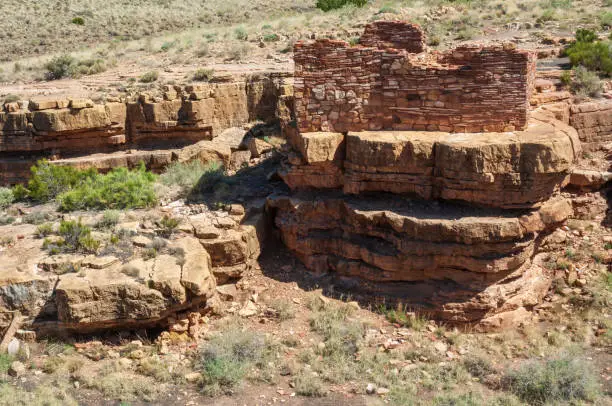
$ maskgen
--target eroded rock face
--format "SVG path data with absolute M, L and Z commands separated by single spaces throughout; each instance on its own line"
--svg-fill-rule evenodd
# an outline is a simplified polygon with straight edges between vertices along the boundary
M 93 167 L 104 170 L 120 166 L 133 167 L 143 160 L 152 170 L 161 170 L 171 162 L 198 159 L 206 163 L 216 161 L 228 167 L 233 149 L 222 140 L 215 143 L 214 139 L 227 129 L 241 126 L 256 120 L 271 122 L 281 116 L 286 123 L 292 120 L 287 110 L 292 100 L 292 93 L 282 74 L 261 75 L 243 78 L 230 78 L 225 82 L 206 83 L 182 87 L 166 86 L 157 93 L 144 93 L 130 100 L 113 99 L 103 104 L 95 104 L 91 100 L 71 99 L 36 99 L 28 102 L 6 103 L 0 112 L 0 184 L 24 183 L 30 175 L 29 169 L 41 156 L 63 165 L 72 165 L 84 168 Z
M 549 281 L 539 272 L 530 267 L 537 239 L 544 232 L 562 223 L 572 212 L 571 203 L 562 199 L 552 200 L 536 211 L 507 211 L 479 209 L 443 203 L 430 203 L 389 196 L 364 198 L 322 195 L 317 198 L 277 197 L 270 200 L 269 205 L 276 210 L 275 224 L 280 230 L 284 243 L 312 270 L 318 272 L 332 271 L 339 278 L 348 278 L 361 281 L 350 285 L 352 289 L 372 291 L 395 297 L 406 303 L 418 306 L 444 320 L 451 322 L 476 322 L 505 310 L 511 303 L 518 302 L 517 307 L 535 305 L 546 291 Z M 538 289 L 531 289 L 533 283 Z
M 289 158 L 289 166 L 280 174 L 292 189 L 317 188 L 342 188 L 346 194 L 358 194 L 366 192 L 385 192 L 414 195 L 424 199 L 458 200 L 480 205 L 499 207 L 531 207 L 549 198 L 564 182 L 580 149 L 580 144 L 575 130 L 545 114 L 537 113 L 525 131 L 505 133 L 456 134 L 437 132 L 406 131 L 349 132 L 347 136 L 337 133 L 305 133 L 293 138 L 293 148 L 296 154 Z
M 603 101 L 594 101 L 578 104 L 571 105 L 570 110 L 570 123 L 578 132 L 581 141 L 584 145 L 585 150 L 593 150 L 597 149 L 606 143 L 612 141 L 612 101 L 605 100 Z
M 151 260 L 136 259 L 124 265 L 117 264 L 104 269 L 87 269 L 82 274 L 71 273 L 60 276 L 55 292 L 55 300 L 57 308 L 58 322 L 62 327 L 83 330 L 93 330 L 116 327 L 126 328 L 153 325 L 176 312 L 205 302 L 214 295 L 216 283 L 211 271 L 210 257 L 198 240 L 192 237 L 179 239 L 172 248 L 181 249 L 182 255 L 160 255 Z

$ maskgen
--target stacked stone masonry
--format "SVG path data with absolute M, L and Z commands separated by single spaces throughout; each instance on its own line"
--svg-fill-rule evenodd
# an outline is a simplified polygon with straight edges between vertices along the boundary
M 403 49 L 351 46 L 346 42 L 324 39 L 311 42 L 299 42 L 295 47 L 295 110 L 299 130 L 303 132 L 324 131 L 340 132 L 370 130 L 419 130 L 457 132 L 498 132 L 524 129 L 527 123 L 529 101 L 535 77 L 535 56 L 532 52 L 516 49 L 510 45 L 500 45 L 487 47 L 463 46 L 448 51 L 415 54 Z M 372 37 L 381 23 L 374 23 L 365 30 L 371 34 L 364 43 L 380 45 Z
M 359 40 L 359 44 L 366 47 L 373 47 L 382 49 L 387 48 L 404 49 L 409 52 L 416 53 L 422 52 L 426 49 L 424 33 L 419 25 L 400 21 L 381 21 L 374 24 L 368 24 Z

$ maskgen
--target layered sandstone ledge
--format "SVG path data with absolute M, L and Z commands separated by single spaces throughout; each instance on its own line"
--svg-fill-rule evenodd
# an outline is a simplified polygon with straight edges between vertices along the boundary
M 281 176 L 291 189 L 326 188 L 342 188 L 346 194 L 358 194 L 366 192 L 387 192 L 413 195 L 423 199 L 457 200 L 479 205 L 507 208 L 531 207 L 545 201 L 563 185 L 581 148 L 579 139 L 575 130 L 543 113 L 535 113 L 525 131 L 501 133 L 454 134 L 450 133 L 410 131 L 349 132 L 346 136 L 339 133 L 301 133 L 290 140 L 294 151 L 289 157 Z
M 540 236 L 566 220 L 571 213 L 571 204 L 565 199 L 553 199 L 536 210 L 516 211 L 471 208 L 447 203 L 433 203 L 380 194 L 366 198 L 320 193 L 315 197 L 304 193 L 291 196 L 277 196 L 270 198 L 268 204 L 276 213 L 275 224 L 280 229 L 283 241 L 309 269 L 318 272 L 330 271 L 354 291 L 378 292 L 448 322 L 490 324 L 501 323 L 500 313 L 532 307 L 539 302 L 551 283 L 539 270 L 532 268 L 532 258 Z
M 110 98 L 103 104 L 96 104 L 86 99 L 39 99 L 5 104 L 0 114 L 0 183 L 11 184 L 26 181 L 30 166 L 38 159 L 45 157 L 54 161 L 66 159 L 59 164 L 75 163 L 80 166 L 107 167 L 108 163 L 99 163 L 94 154 L 115 154 L 105 159 L 114 166 L 126 166 L 136 159 L 141 159 L 153 169 L 161 169 L 169 161 L 181 159 L 179 155 L 196 157 L 193 148 L 199 148 L 203 159 L 207 157 L 227 163 L 229 159 L 225 142 L 212 143 L 224 130 L 258 120 L 269 122 L 285 115 L 292 96 L 292 87 L 285 82 L 287 75 L 269 74 L 248 77 L 244 80 L 225 83 L 207 83 L 185 86 L 164 86 L 158 93 L 143 93 L 130 100 Z M 191 151 L 180 152 L 185 147 L 191 147 Z M 121 152 L 132 155 L 119 158 Z
M 172 325 L 173 320 L 185 319 L 191 311 L 207 312 L 215 306 L 216 286 L 234 281 L 253 265 L 260 253 L 265 234 L 263 213 L 259 210 L 246 212 L 242 206 L 233 205 L 230 211 L 206 211 L 184 217 L 180 227 L 181 231 L 167 242 L 153 258 L 140 255 L 156 238 L 156 229 L 146 225 L 146 221 L 124 222 L 117 226 L 127 238 L 119 253 L 112 252 L 99 256 L 75 253 L 51 255 L 42 248 L 43 240 L 34 236 L 36 226 L 25 224 L 7 226 L 6 232 L 24 237 L 17 240 L 10 252 L 3 252 L 0 267 L 0 309 L 4 315 L 16 311 L 27 318 L 23 324 L 45 334 L 60 334 L 65 331 L 87 333 L 110 329 L 130 329 Z M 6 320 L 0 317 L 0 326 L 6 327 Z M 85 221 L 96 221 L 87 216 Z

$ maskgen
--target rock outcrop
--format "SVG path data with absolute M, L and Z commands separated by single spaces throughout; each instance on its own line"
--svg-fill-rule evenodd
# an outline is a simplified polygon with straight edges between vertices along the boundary
M 519 322 L 546 294 L 551 281 L 534 257 L 542 238 L 572 215 L 572 204 L 559 193 L 567 181 L 582 147 L 577 132 L 548 108 L 529 113 L 529 101 L 534 84 L 534 54 L 510 46 L 462 47 L 439 53 L 410 53 L 406 44 L 393 44 L 385 30 L 402 24 L 374 23 L 366 28 L 367 41 L 353 48 L 339 41 L 322 40 L 296 44 L 295 113 L 298 131 L 289 135 L 290 147 L 280 174 L 292 192 L 269 197 L 268 205 L 285 244 L 311 271 L 329 273 L 337 287 L 355 294 L 382 296 L 449 323 L 468 323 L 482 329 L 502 328 Z
M 239 127 L 256 120 L 271 122 L 286 115 L 289 91 L 283 74 L 270 74 L 237 79 L 222 83 L 207 83 L 185 86 L 164 86 L 159 93 L 144 93 L 131 100 L 110 99 L 103 104 L 96 104 L 90 100 L 72 99 L 36 99 L 25 102 L 6 103 L 0 114 L 0 184 L 12 184 L 27 181 L 30 167 L 40 158 L 47 158 L 58 164 L 105 169 L 120 166 L 132 167 L 142 160 L 152 170 L 162 170 L 169 162 L 196 159 L 206 162 L 217 161 L 229 165 L 232 151 L 225 141 L 215 143 L 214 139 L 230 128 Z
M 596 150 L 604 144 L 612 142 L 612 101 L 606 101 L 600 102 L 592 101 L 589 102 L 571 105 L 570 109 L 571 113 L 570 118 L 570 123 L 578 132 L 580 139 L 584 146 L 584 150 Z
M 562 185 L 580 149 L 580 144 L 575 130 L 543 113 L 535 114 L 526 130 L 506 133 L 479 133 L 467 135 L 436 132 L 406 131 L 376 131 L 350 132 L 345 136 L 339 133 L 304 133 L 293 137 L 292 144 L 297 154 L 292 155 L 281 176 L 292 189 L 322 188 L 343 188 L 345 193 L 384 192 L 414 195 L 424 199 L 458 200 L 479 205 L 499 207 L 530 207 L 544 201 Z

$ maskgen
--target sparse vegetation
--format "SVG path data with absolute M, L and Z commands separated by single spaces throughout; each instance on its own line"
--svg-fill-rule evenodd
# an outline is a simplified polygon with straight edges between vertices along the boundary
M 15 198 L 13 192 L 10 188 L 2 187 L 0 187 L 0 208 L 3 209 L 7 208 L 9 206 L 14 202 Z
M 214 73 L 215 73 L 213 69 L 202 68 L 197 70 L 196 70 L 193 75 L 193 80 L 196 81 L 209 81 L 214 77 Z
M 563 402 L 571 402 L 592 401 L 596 399 L 599 393 L 596 376 L 591 365 L 581 359 L 565 356 L 565 357 L 543 361 L 528 361 L 517 369 L 507 372 L 503 379 L 503 385 L 509 390 L 515 394 L 523 401 L 533 405 L 556 404 Z
M 232 325 L 213 338 L 200 349 L 200 359 L 198 363 L 203 378 L 202 382 L 204 391 L 209 394 L 216 395 L 223 393 L 231 393 L 248 374 L 251 367 L 264 367 L 274 349 L 266 340 L 264 336 L 248 330 L 244 330 L 236 325 Z
M 139 82 L 144 83 L 151 83 L 157 81 L 159 77 L 159 73 L 156 71 L 150 71 L 145 73 L 139 77 Z
M 102 217 L 97 224 L 98 228 L 106 229 L 110 229 L 115 227 L 119 222 L 121 214 L 118 210 L 114 210 L 106 210 L 102 213 Z
M 160 236 L 165 238 L 169 238 L 175 231 L 180 223 L 181 222 L 177 219 L 169 215 L 165 215 L 159 222 L 159 226 L 160 228 L 158 232 Z
M 56 254 L 64 252 L 96 253 L 102 243 L 91 236 L 91 228 L 82 224 L 81 219 L 77 220 L 67 220 L 61 221 L 57 234 L 61 238 L 53 239 L 44 239 L 43 248 L 47 250 L 52 254 Z
M 325 12 L 341 8 L 345 6 L 350 5 L 357 7 L 362 7 L 367 4 L 367 0 L 317 0 L 316 7 L 320 9 Z

